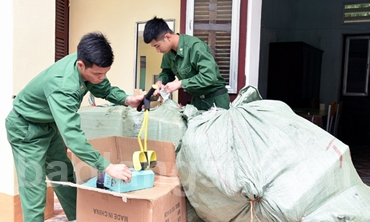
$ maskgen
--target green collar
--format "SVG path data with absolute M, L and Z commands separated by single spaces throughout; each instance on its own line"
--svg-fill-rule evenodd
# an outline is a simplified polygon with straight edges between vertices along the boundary
M 78 62 L 77 58 L 74 64 L 74 68 L 77 73 L 79 77 L 79 79 L 80 89 L 82 90 L 87 88 L 87 85 L 82 78 L 81 73 L 80 75 L 77 65 L 77 60 Z
M 179 42 L 177 50 L 177 52 L 176 52 L 173 50 L 172 49 L 169 53 L 172 60 L 175 60 L 176 56 L 184 57 L 184 42 L 183 35 L 178 33 L 176 34 L 179 35 Z

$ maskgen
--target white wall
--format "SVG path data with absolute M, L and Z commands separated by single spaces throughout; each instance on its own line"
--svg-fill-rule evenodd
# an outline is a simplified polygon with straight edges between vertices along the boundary
M 258 87 L 259 75 L 260 50 L 260 42 L 261 20 L 261 16 L 262 0 L 249 0 L 248 3 L 247 31 L 247 35 L 246 54 L 245 70 L 246 80 L 246 85 L 250 85 Z
M 111 43 L 115 56 L 115 60 L 110 71 L 108 72 L 107 76 L 112 84 L 125 90 L 127 94 L 132 94 L 134 90 L 134 75 L 136 56 L 135 58 L 136 44 L 136 22 L 143 22 L 151 19 L 155 16 L 166 19 L 175 19 L 175 32 L 179 32 L 180 22 L 180 0 L 162 0 L 158 1 L 146 0 L 135 1 L 121 0 L 73 0 L 70 4 L 70 43 L 69 48 L 70 52 L 75 52 L 77 44 L 82 36 L 87 33 L 93 31 L 100 31 L 104 33 Z M 97 104 L 106 104 L 108 101 L 97 99 Z M 151 57 L 147 57 L 147 64 L 151 64 Z M 88 104 L 85 98 L 83 105 Z M 160 62 L 156 65 L 160 68 Z
M 14 94 L 16 94 L 36 75 L 43 70 L 54 63 L 55 15 L 55 1 L 45 0 L 37 0 L 37 5 L 34 1 L 18 0 L 13 0 L 14 4 L 13 25 L 14 57 L 13 61 L 14 73 Z
M 0 159 L 0 167 L 2 169 L 2 179 L 7 178 L 6 183 L 0 183 L 0 193 L 12 195 L 17 195 L 18 191 L 13 159 L 10 145 L 7 141 L 5 128 L 4 126 L 6 117 L 12 108 L 12 101 L 11 96 L 16 94 L 35 76 L 41 71 L 54 62 L 54 59 L 55 1 L 45 0 L 38 0 L 37 5 L 34 1 L 16 0 L 2 0 L 0 4 L 0 23 L 1 37 L 0 45 L 2 76 L 3 87 L 1 87 L 1 95 L 2 107 L 0 113 L 3 123 L 0 129 L 1 152 Z
M 6 193 L 4 194 L 14 195 L 14 171 L 12 155 L 11 148 L 6 138 L 5 123 L 5 119 L 11 108 L 11 104 L 12 100 L 11 97 L 13 89 L 13 23 L 12 19 L 13 15 L 13 2 L 3 0 L 0 4 L 0 26 L 0 30 L 2 30 L 2 34 L 0 36 L 0 45 L 1 61 L 2 77 L 3 87 L 0 88 L 0 96 L 2 103 L 2 107 L 0 110 L 0 119 L 2 120 L 0 130 L 0 147 L 2 155 L 0 155 L 0 169 L 2 169 L 2 181 L 7 177 L 6 183 L 0 183 L 0 193 Z

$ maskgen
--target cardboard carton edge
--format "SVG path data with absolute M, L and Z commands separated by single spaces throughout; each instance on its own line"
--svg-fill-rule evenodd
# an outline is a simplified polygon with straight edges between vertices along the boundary
M 70 187 L 75 187 L 81 189 L 95 191 L 100 193 L 104 193 L 119 197 L 121 197 L 124 202 L 127 202 L 127 199 L 144 199 L 146 198 L 141 198 L 133 195 L 120 193 L 115 192 L 107 190 L 96 188 L 85 186 L 79 184 L 71 183 L 73 182 L 68 182 L 54 181 L 46 180 L 46 182 L 54 184 L 72 186 Z

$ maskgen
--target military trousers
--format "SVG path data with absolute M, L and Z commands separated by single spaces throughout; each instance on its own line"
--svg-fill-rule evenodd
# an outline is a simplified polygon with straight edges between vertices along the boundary
M 48 180 L 60 181 L 66 181 L 75 183 L 75 179 L 73 167 L 71 162 L 67 155 L 64 143 L 62 138 L 55 123 L 34 123 L 26 120 L 13 109 L 6 119 L 7 138 L 11 146 L 16 169 L 20 196 L 24 222 L 44 222 L 44 211 L 46 203 L 46 197 L 47 185 L 45 181 L 47 176 Z M 77 192 L 75 187 L 60 185 L 54 185 L 52 184 L 54 191 L 58 198 L 68 219 L 68 220 L 76 220 L 76 200 Z

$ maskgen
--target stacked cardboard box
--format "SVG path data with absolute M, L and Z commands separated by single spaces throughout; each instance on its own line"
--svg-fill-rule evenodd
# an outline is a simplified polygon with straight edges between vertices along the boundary
M 78 188 L 77 195 L 77 221 L 98 221 L 102 222 L 125 221 L 143 221 L 147 222 L 168 221 L 187 221 L 186 214 L 186 209 L 185 196 L 177 174 L 175 162 L 175 151 L 173 143 L 160 141 L 148 140 L 147 145 L 149 150 L 154 150 L 157 154 L 157 166 L 152 169 L 156 175 L 155 176 L 154 187 L 142 190 L 134 191 L 126 193 L 119 193 L 112 191 L 88 187 L 82 185 L 83 183 L 96 176 L 96 171 L 91 167 L 72 154 L 72 158 L 75 168 L 77 184 L 65 183 L 64 185 L 76 186 Z M 137 139 L 135 138 L 113 136 L 90 140 L 89 141 L 95 149 L 99 151 L 102 155 L 113 163 L 123 163 L 132 168 L 132 153 L 140 150 Z

